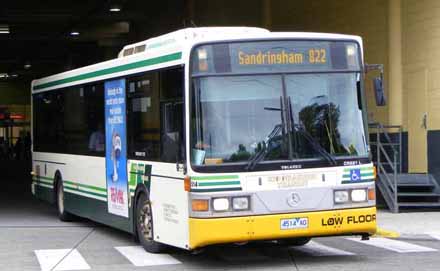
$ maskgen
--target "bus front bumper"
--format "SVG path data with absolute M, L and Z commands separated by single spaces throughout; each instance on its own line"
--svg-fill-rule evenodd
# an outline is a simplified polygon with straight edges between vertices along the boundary
M 190 238 L 190 250 L 208 245 L 226 243 L 240 242 L 256 240 L 270 240 L 297 237 L 309 237 L 339 235 L 373 235 L 376 231 L 376 207 L 324 211 L 253 216 L 221 218 L 189 218 Z

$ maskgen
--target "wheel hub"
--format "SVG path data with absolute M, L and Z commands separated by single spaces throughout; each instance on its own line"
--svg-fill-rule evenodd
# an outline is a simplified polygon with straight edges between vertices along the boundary
M 59 186 L 58 197 L 58 204 L 59 212 L 62 213 L 64 212 L 64 200 L 63 189 L 61 185 Z
M 150 207 L 148 203 L 145 203 L 141 210 L 140 216 L 139 218 L 140 228 L 143 235 L 147 240 L 152 240 L 152 234 L 151 215 L 151 211 Z

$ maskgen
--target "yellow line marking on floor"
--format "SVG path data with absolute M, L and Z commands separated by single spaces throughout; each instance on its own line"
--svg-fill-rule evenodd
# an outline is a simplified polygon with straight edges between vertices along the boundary
M 378 227 L 376 233 L 373 237 L 379 237 L 392 238 L 396 238 L 400 237 L 400 233 L 399 233 L 395 231 L 383 229 Z

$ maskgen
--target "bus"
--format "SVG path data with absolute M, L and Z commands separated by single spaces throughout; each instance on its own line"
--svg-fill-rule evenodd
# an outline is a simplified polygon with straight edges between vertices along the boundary
M 115 59 L 32 81 L 32 193 L 38 198 L 56 205 L 60 220 L 65 221 L 83 217 L 131 233 L 148 252 L 158 253 L 171 246 L 192 251 L 210 245 L 265 240 L 275 241 L 282 245 L 305 245 L 312 237 L 346 235 L 356 235 L 366 239 L 376 232 L 375 181 L 376 173 L 370 157 L 364 78 L 367 69 L 363 62 L 362 40 L 359 36 L 313 33 L 275 32 L 253 27 L 207 27 L 183 29 L 124 47 Z

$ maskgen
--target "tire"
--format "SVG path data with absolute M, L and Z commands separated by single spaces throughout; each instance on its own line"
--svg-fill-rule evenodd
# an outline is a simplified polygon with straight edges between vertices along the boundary
M 152 211 L 150 202 L 146 194 L 142 193 L 139 197 L 137 201 L 136 208 L 136 231 L 139 242 L 146 251 L 150 253 L 160 253 L 164 252 L 167 248 L 167 246 L 163 244 L 157 242 L 153 240 L 154 233 L 153 228 Z
M 278 244 L 286 246 L 301 246 L 306 245 L 309 241 L 310 243 L 311 238 L 307 237 L 299 237 L 297 238 L 290 238 L 277 240 Z
M 63 184 L 61 180 L 60 179 L 57 183 L 56 190 L 56 203 L 58 214 L 59 219 L 64 222 L 70 222 L 74 220 L 74 216 L 66 211 L 64 207 L 64 193 Z

